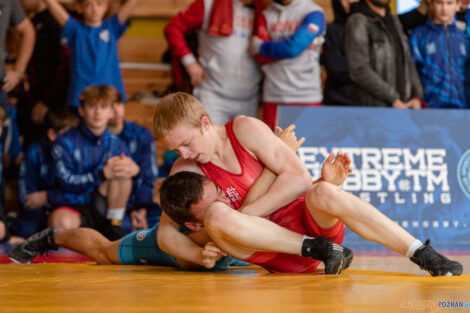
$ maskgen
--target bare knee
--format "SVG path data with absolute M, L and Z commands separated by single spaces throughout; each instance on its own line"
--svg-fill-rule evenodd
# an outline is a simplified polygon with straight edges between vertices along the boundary
M 327 182 L 319 182 L 308 189 L 306 196 L 306 203 L 308 207 L 311 207 L 321 211 L 327 211 L 331 214 L 331 203 L 335 201 L 339 195 L 340 191 L 339 187 Z
M 57 209 L 50 215 L 48 223 L 51 228 L 58 230 L 64 230 L 78 228 L 81 224 L 79 215 L 76 214 L 66 209 Z

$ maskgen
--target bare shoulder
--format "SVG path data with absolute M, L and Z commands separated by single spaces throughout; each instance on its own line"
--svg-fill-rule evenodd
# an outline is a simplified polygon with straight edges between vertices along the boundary
M 234 119 L 233 130 L 239 142 L 245 147 L 250 149 L 253 145 L 258 146 L 260 141 L 264 141 L 267 137 L 273 136 L 273 133 L 266 124 L 258 119 L 252 117 L 244 116 L 239 116 Z
M 170 172 L 170 175 L 172 175 L 179 172 L 186 171 L 197 173 L 203 175 L 205 175 L 202 171 L 198 164 L 194 161 L 190 160 L 185 160 L 181 157 L 175 161 L 175 162 Z
M 261 127 L 266 125 L 263 122 L 256 118 L 251 117 L 242 115 L 240 115 L 235 118 L 234 117 L 234 122 L 233 126 L 235 131 L 243 130 L 245 128 Z

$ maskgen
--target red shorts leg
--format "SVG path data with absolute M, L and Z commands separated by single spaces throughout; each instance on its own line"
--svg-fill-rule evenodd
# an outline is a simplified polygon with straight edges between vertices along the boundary
M 340 220 L 332 227 L 327 229 L 320 227 L 311 216 L 306 206 L 304 196 L 296 201 L 285 207 L 279 210 L 271 216 L 270 220 L 277 224 L 295 232 L 313 237 L 319 236 L 328 238 L 336 243 L 341 244 L 344 238 L 344 225 Z M 271 272 L 296 273 L 311 273 L 317 268 L 321 261 L 306 257 L 282 253 L 270 252 L 256 252 L 250 257 L 244 260 L 248 262 L 259 265 Z

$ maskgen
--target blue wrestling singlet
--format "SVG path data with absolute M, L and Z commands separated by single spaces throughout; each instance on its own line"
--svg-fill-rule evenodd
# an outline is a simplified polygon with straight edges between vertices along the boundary
M 118 254 L 121 264 L 128 265 L 148 265 L 174 267 L 181 269 L 174 257 L 168 254 L 159 248 L 157 241 L 158 222 L 153 228 L 139 231 L 129 234 L 122 239 L 118 250 Z M 203 271 L 221 271 L 227 269 L 230 265 L 237 266 L 244 266 L 249 265 L 249 263 L 243 262 L 228 255 L 217 261 L 214 267 L 209 269 L 202 267 L 198 270 Z

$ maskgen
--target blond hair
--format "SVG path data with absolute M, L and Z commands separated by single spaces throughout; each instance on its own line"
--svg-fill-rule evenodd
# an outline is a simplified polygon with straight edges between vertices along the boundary
M 82 107 L 87 103 L 104 101 L 112 104 L 113 103 L 118 102 L 121 98 L 119 93 L 116 88 L 109 85 L 96 85 L 87 87 L 83 90 L 79 97 L 79 102 Z
M 185 125 L 197 128 L 201 126 L 201 118 L 205 116 L 211 119 L 200 101 L 190 94 L 183 92 L 178 92 L 166 96 L 161 99 L 157 105 L 154 115 L 154 136 L 157 138 L 162 138 L 170 132 L 181 123 Z

